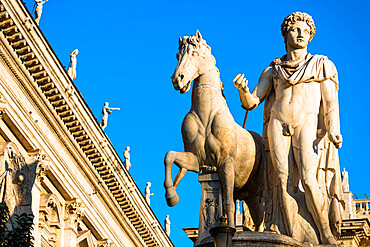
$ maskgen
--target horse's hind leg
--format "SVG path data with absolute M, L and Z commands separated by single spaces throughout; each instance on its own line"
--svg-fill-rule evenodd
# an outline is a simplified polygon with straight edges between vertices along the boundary
M 258 196 L 250 196 L 252 197 L 245 198 L 245 202 L 246 202 L 249 208 L 250 214 L 252 218 L 255 227 L 255 231 L 262 232 L 264 231 L 263 220 L 264 222 L 264 214 L 262 197 Z
M 197 157 L 193 153 L 189 152 L 181 152 L 169 151 L 166 155 L 164 160 L 165 170 L 165 179 L 164 186 L 166 190 L 166 194 L 165 195 L 167 203 L 170 207 L 174 206 L 179 202 L 179 198 L 176 192 L 176 188 L 182 177 L 185 175 L 186 171 L 193 171 L 198 173 L 200 171 L 199 167 L 199 163 Z M 173 163 L 180 168 L 180 170 L 175 179 L 172 183 L 171 173 L 171 169 Z

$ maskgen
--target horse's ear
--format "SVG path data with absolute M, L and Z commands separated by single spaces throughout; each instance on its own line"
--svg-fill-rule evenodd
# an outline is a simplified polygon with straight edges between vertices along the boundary
M 197 30 L 196 35 L 197 40 L 199 43 L 202 39 L 202 36 L 200 32 L 198 31 L 200 30 Z

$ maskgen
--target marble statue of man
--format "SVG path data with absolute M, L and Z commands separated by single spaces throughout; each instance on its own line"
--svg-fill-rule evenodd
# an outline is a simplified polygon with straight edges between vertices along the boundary
M 70 54 L 70 65 L 67 70 L 67 73 L 71 78 L 73 81 L 76 77 L 76 72 L 77 60 L 76 56 L 78 55 L 79 51 L 80 50 L 76 49 Z
M 345 169 L 344 167 L 341 174 L 342 176 L 342 187 L 344 192 L 348 192 L 349 190 L 349 184 L 348 173 Z
M 151 184 L 150 182 L 147 182 L 145 190 L 145 199 L 149 206 L 150 206 L 150 196 L 153 195 L 155 194 L 153 192 L 152 194 L 150 190 Z
M 109 107 L 109 103 L 107 102 L 106 101 L 102 110 L 102 122 L 100 123 L 100 127 L 101 126 L 103 130 L 107 127 L 108 115 L 112 113 L 113 110 L 120 110 L 120 108 L 111 108 Z
M 338 212 L 328 206 L 334 204 L 338 206 L 338 202 L 328 203 L 331 197 L 327 191 L 337 193 L 325 188 L 326 184 L 335 180 L 335 186 L 341 194 L 341 187 L 338 181 L 339 164 L 337 160 L 328 164 L 324 165 L 323 171 L 333 170 L 332 166 L 337 166 L 337 173 L 330 173 L 330 182 L 328 176 L 324 176 L 326 180 L 319 183 L 320 157 L 322 153 L 319 148 L 325 136 L 329 140 L 327 146 L 334 145 L 334 152 L 331 148 L 331 155 L 337 156 L 337 151 L 342 145 L 342 138 L 339 127 L 338 84 L 337 71 L 333 63 L 327 57 L 320 55 L 312 55 L 307 52 L 307 46 L 314 36 L 316 29 L 312 17 L 306 13 L 296 12 L 286 17 L 281 25 L 281 29 L 285 42 L 286 54 L 280 58 L 275 59 L 263 72 L 255 89 L 250 93 L 243 75 L 237 75 L 234 80 L 234 84 L 238 88 L 243 108 L 252 110 L 265 100 L 263 138 L 265 142 L 267 161 L 271 164 L 268 168 L 275 177 L 274 191 L 275 205 L 275 213 L 271 213 L 266 217 L 274 217 L 275 226 L 270 229 L 293 237 L 300 240 L 313 243 L 336 244 L 337 242 L 333 235 L 333 226 L 328 217 Z M 337 219 L 333 224 L 337 225 L 341 219 Z M 315 229 L 310 230 L 311 225 L 315 225 Z M 319 236 L 315 235 L 318 230 Z M 305 209 L 307 213 L 302 213 Z
M 127 171 L 129 170 L 131 166 L 130 153 L 130 148 L 131 147 L 127 146 L 125 152 L 124 150 L 123 155 L 125 158 L 125 164 Z
M 168 236 L 170 236 L 170 231 L 171 233 L 170 227 L 171 223 L 169 219 L 169 215 L 167 215 L 165 219 L 165 231 Z
M 35 0 L 36 5 L 35 14 L 35 20 L 37 24 L 39 24 L 41 17 L 43 9 L 43 4 L 47 2 L 49 0 Z

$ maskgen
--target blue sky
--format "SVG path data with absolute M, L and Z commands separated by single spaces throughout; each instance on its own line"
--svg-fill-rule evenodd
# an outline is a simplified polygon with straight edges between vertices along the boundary
M 236 121 L 242 123 L 245 112 L 240 106 L 238 93 L 232 82 L 236 74 L 244 73 L 249 81 L 249 87 L 254 88 L 262 71 L 274 59 L 285 54 L 280 28 L 283 18 L 292 12 L 301 11 L 313 16 L 317 31 L 308 49 L 309 53 L 327 55 L 335 64 L 339 74 L 339 92 L 341 127 L 344 142 L 340 154 L 340 164 L 349 171 L 350 190 L 355 194 L 370 193 L 368 186 L 364 186 L 369 176 L 370 153 L 367 148 L 370 135 L 368 128 L 370 118 L 369 103 L 370 82 L 366 74 L 369 70 L 370 42 L 368 18 L 369 1 L 290 1 L 289 5 L 279 1 L 244 1 L 240 0 L 218 1 L 176 1 L 172 0 L 146 1 L 49 0 L 45 5 L 40 24 L 41 29 L 61 61 L 68 68 L 69 54 L 78 47 L 77 77 L 74 82 L 95 115 L 98 119 L 104 102 L 108 101 L 112 107 L 120 107 L 121 111 L 115 111 L 109 117 L 106 133 L 122 158 L 126 145 L 131 147 L 132 167 L 129 171 L 143 192 L 147 181 L 151 181 L 154 195 L 151 199 L 152 208 L 162 224 L 166 215 L 170 214 L 171 226 L 171 239 L 176 246 L 191 246 L 191 242 L 181 228 L 198 226 L 200 191 L 197 174 L 187 173 L 177 189 L 181 201 L 172 209 L 166 205 L 163 186 L 164 176 L 163 157 L 168 150 L 183 151 L 180 128 L 183 118 L 190 108 L 190 93 L 182 95 L 173 89 L 170 78 L 177 64 L 175 56 L 178 46 L 178 37 L 195 35 L 197 28 L 212 48 L 225 88 L 224 92 L 229 107 Z M 247 129 L 261 133 L 263 107 L 261 106 L 248 115 Z M 35 1 L 25 0 L 26 5 L 31 12 Z

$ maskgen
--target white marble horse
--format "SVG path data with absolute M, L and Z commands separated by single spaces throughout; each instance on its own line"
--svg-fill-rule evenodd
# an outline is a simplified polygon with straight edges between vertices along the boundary
M 171 78 L 174 88 L 182 93 L 188 92 L 194 80 L 191 109 L 184 119 L 182 126 L 182 135 L 185 148 L 185 152 L 168 151 L 164 159 L 165 168 L 165 179 L 164 186 L 166 190 L 166 199 L 169 206 L 175 206 L 179 199 L 175 189 L 187 170 L 195 172 L 210 170 L 217 170 L 221 182 L 224 211 L 227 217 L 229 226 L 235 227 L 235 199 L 245 200 L 251 210 L 251 215 L 255 225 L 255 230 L 263 231 L 263 202 L 262 198 L 264 150 L 261 137 L 256 133 L 245 130 L 235 122 L 227 106 L 223 91 L 223 87 L 214 57 L 211 53 L 211 49 L 202 38 L 198 30 L 196 36 L 185 37 L 179 40 L 179 51 L 177 55 L 178 63 L 175 71 Z M 173 182 L 171 176 L 171 167 L 173 163 L 181 169 Z

